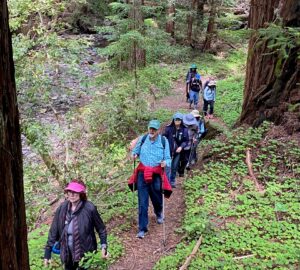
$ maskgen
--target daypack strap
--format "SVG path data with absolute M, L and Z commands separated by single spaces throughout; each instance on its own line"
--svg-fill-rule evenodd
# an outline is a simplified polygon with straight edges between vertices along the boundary
M 162 143 L 164 149 L 165 149 L 166 141 L 166 137 L 161 135 L 160 134 L 161 139 L 161 143 Z M 141 142 L 141 144 L 140 146 L 141 148 L 144 143 L 148 135 L 149 134 L 144 134 L 146 135 L 143 135 Z

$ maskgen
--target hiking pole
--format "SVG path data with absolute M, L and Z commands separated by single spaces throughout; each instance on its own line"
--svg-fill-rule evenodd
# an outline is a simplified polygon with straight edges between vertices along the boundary
M 194 141 L 191 146 L 191 150 L 189 156 L 188 162 L 186 166 L 186 170 L 190 170 L 190 164 L 191 158 L 193 154 L 194 146 Z
M 163 188 L 162 189 L 162 208 L 163 224 L 163 245 L 165 248 L 166 244 L 166 235 L 165 220 L 166 222 L 165 213 L 165 202 Z M 164 168 L 162 168 L 162 177 L 161 175 L 162 184 L 163 184 Z
M 164 193 L 162 194 L 163 198 L 163 214 L 162 212 L 163 218 L 163 245 L 165 248 L 166 244 L 166 224 L 165 209 L 165 195 Z M 163 169 L 163 174 L 164 172 L 164 167 Z M 163 178 L 162 179 L 163 181 Z
M 165 204 L 164 193 L 163 196 L 162 200 L 163 204 L 163 216 L 164 220 L 163 225 L 163 245 L 165 248 L 166 244 L 166 230 L 165 226 L 166 228 L 165 223 L 166 220 L 165 215 Z
M 132 198 L 132 208 L 134 209 L 134 198 L 135 186 L 135 182 L 133 182 Z M 136 160 L 134 158 L 133 165 L 133 173 L 135 173 L 136 164 Z M 134 215 L 134 211 L 133 212 L 133 216 L 132 218 L 134 224 L 134 218 L 135 220 Z

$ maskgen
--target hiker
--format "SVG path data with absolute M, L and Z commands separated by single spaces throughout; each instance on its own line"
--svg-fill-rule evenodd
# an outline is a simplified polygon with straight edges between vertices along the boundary
M 207 130 L 205 126 L 205 121 L 203 116 L 201 115 L 200 114 L 198 110 L 193 110 L 191 113 L 195 118 L 198 124 L 198 130 L 197 141 L 195 145 L 195 149 L 196 148 L 193 154 L 193 157 L 191 161 L 191 165 L 193 165 L 197 160 L 197 148 L 202 139 L 206 136 L 207 132 Z
M 183 121 L 183 114 L 178 112 L 176 112 L 173 116 L 172 122 L 166 127 L 164 132 L 163 134 L 168 140 L 170 148 L 170 152 L 172 160 L 171 165 L 171 167 L 169 171 L 169 178 L 172 188 L 176 188 L 176 182 L 175 180 L 177 171 L 180 163 L 184 158 L 183 153 L 184 153 L 183 149 L 187 146 L 189 138 L 188 135 L 188 129 L 184 126 Z
M 179 170 L 179 175 L 184 174 L 184 169 L 185 169 L 189 170 L 190 168 L 191 163 L 193 159 L 193 154 L 195 150 L 196 152 L 196 148 L 198 133 L 198 123 L 195 118 L 193 114 L 189 113 L 190 114 L 185 114 L 183 117 L 183 122 L 187 127 L 188 128 L 189 140 L 188 144 L 184 149 L 184 161 L 183 165 L 185 165 L 184 167 L 180 167 Z
M 151 199 L 156 217 L 157 224 L 161 224 L 164 222 L 163 209 L 163 202 L 162 191 L 166 197 L 169 197 L 172 192 L 170 184 L 165 171 L 166 166 L 170 166 L 171 162 L 169 144 L 167 139 L 159 134 L 160 124 L 159 120 L 151 120 L 148 125 L 148 134 L 141 136 L 138 141 L 132 152 L 132 156 L 134 160 L 139 157 L 140 162 L 133 174 L 130 178 L 128 184 L 131 190 L 135 192 L 136 188 L 138 192 L 138 217 L 139 229 L 137 237 L 141 239 L 144 238 L 145 234 L 148 230 L 148 215 L 149 197 Z
M 194 109 L 196 109 L 198 105 L 199 97 L 199 93 L 202 89 L 202 83 L 200 74 L 197 71 L 197 66 L 194 64 L 193 63 L 190 67 L 190 69 L 186 76 L 186 95 L 190 104 L 189 108 L 191 109 L 193 104 Z
M 209 81 L 203 92 L 203 102 L 204 100 L 203 108 L 203 112 L 205 116 L 207 116 L 208 119 L 212 119 L 213 117 L 214 109 L 214 105 L 216 97 L 216 83 L 214 80 L 210 80 L 212 81 Z M 210 106 L 209 113 L 207 112 L 208 108 L 208 104 Z
M 74 179 L 68 184 L 64 190 L 66 194 L 67 198 L 57 209 L 48 235 L 48 240 L 45 248 L 44 265 L 48 266 L 51 260 L 51 253 L 52 251 L 60 253 L 61 260 L 66 270 L 85 269 L 79 267 L 79 262 L 86 252 L 92 252 L 97 250 L 97 245 L 95 231 L 96 230 L 99 236 L 101 244 L 101 250 L 102 258 L 107 258 L 107 235 L 106 228 L 99 214 L 95 205 L 91 202 L 87 200 L 86 187 L 83 181 Z M 57 244 L 60 246 L 59 250 L 57 250 Z

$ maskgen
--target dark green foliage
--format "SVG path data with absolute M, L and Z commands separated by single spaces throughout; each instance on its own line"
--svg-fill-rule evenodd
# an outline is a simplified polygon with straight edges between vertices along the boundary
M 201 233 L 203 240 L 197 255 L 193 258 L 190 269 L 296 269 L 300 258 L 299 253 L 300 238 L 299 229 L 299 187 L 298 187 L 300 152 L 296 142 L 282 142 L 275 140 L 265 140 L 265 134 L 269 129 L 269 124 L 264 124 L 260 129 L 237 129 L 225 142 L 217 141 L 208 142 L 211 147 L 212 160 L 202 169 L 200 174 L 185 182 L 186 198 L 187 209 L 183 227 L 189 239 L 197 239 Z M 176 269 L 185 262 L 181 255 L 184 250 L 193 247 L 194 243 L 188 241 L 186 245 L 179 245 L 174 255 L 164 258 L 158 262 L 156 269 Z M 244 162 L 247 147 L 252 150 L 252 161 L 256 175 L 265 188 L 263 193 L 258 193 L 253 182 L 247 175 L 249 170 Z

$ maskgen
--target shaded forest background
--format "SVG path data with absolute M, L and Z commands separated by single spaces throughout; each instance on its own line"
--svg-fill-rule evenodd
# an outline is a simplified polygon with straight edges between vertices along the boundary
M 201 234 L 205 239 L 201 253 L 191 264 L 192 269 L 227 267 L 232 266 L 262 269 L 296 269 L 299 265 L 299 172 L 300 88 L 299 84 L 300 18 L 300 4 L 295 0 L 237 1 L 233 0 L 105 1 L 88 0 L 68 1 L 52 1 L 10 0 L 1 2 L 1 66 L 0 75 L 1 95 L 1 194 L 7 194 L 1 205 L 3 210 L 0 248 L 2 269 L 9 265 L 14 269 L 42 269 L 41 254 L 53 212 L 62 199 L 62 188 L 69 179 L 79 177 L 85 179 L 89 189 L 89 198 L 96 203 L 110 229 L 111 260 L 105 263 L 91 254 L 92 268 L 108 267 L 126 253 L 119 235 L 129 230 L 130 218 L 125 214 L 132 210 L 132 201 L 125 182 L 132 168 L 127 155 L 128 141 L 145 131 L 147 120 L 156 118 L 166 123 L 174 113 L 166 108 L 159 108 L 155 105 L 161 98 L 172 94 L 174 87 L 184 85 L 184 78 L 190 63 L 197 63 L 202 76 L 218 79 L 218 99 L 216 103 L 216 114 L 221 123 L 209 123 L 211 134 L 199 152 L 200 159 L 185 185 L 186 211 L 180 231 L 185 236 L 173 252 L 156 263 L 156 269 L 178 269 Z M 23 189 L 25 194 L 26 220 L 28 230 L 30 263 L 27 259 Z M 254 174 L 250 174 L 245 159 L 251 153 Z M 113 225 L 115 216 L 120 217 L 122 224 Z M 59 268 L 59 263 L 56 259 L 53 266 Z M 240 242 L 233 240 L 238 234 Z M 23 165 L 21 154 L 21 144 L 23 152 Z

